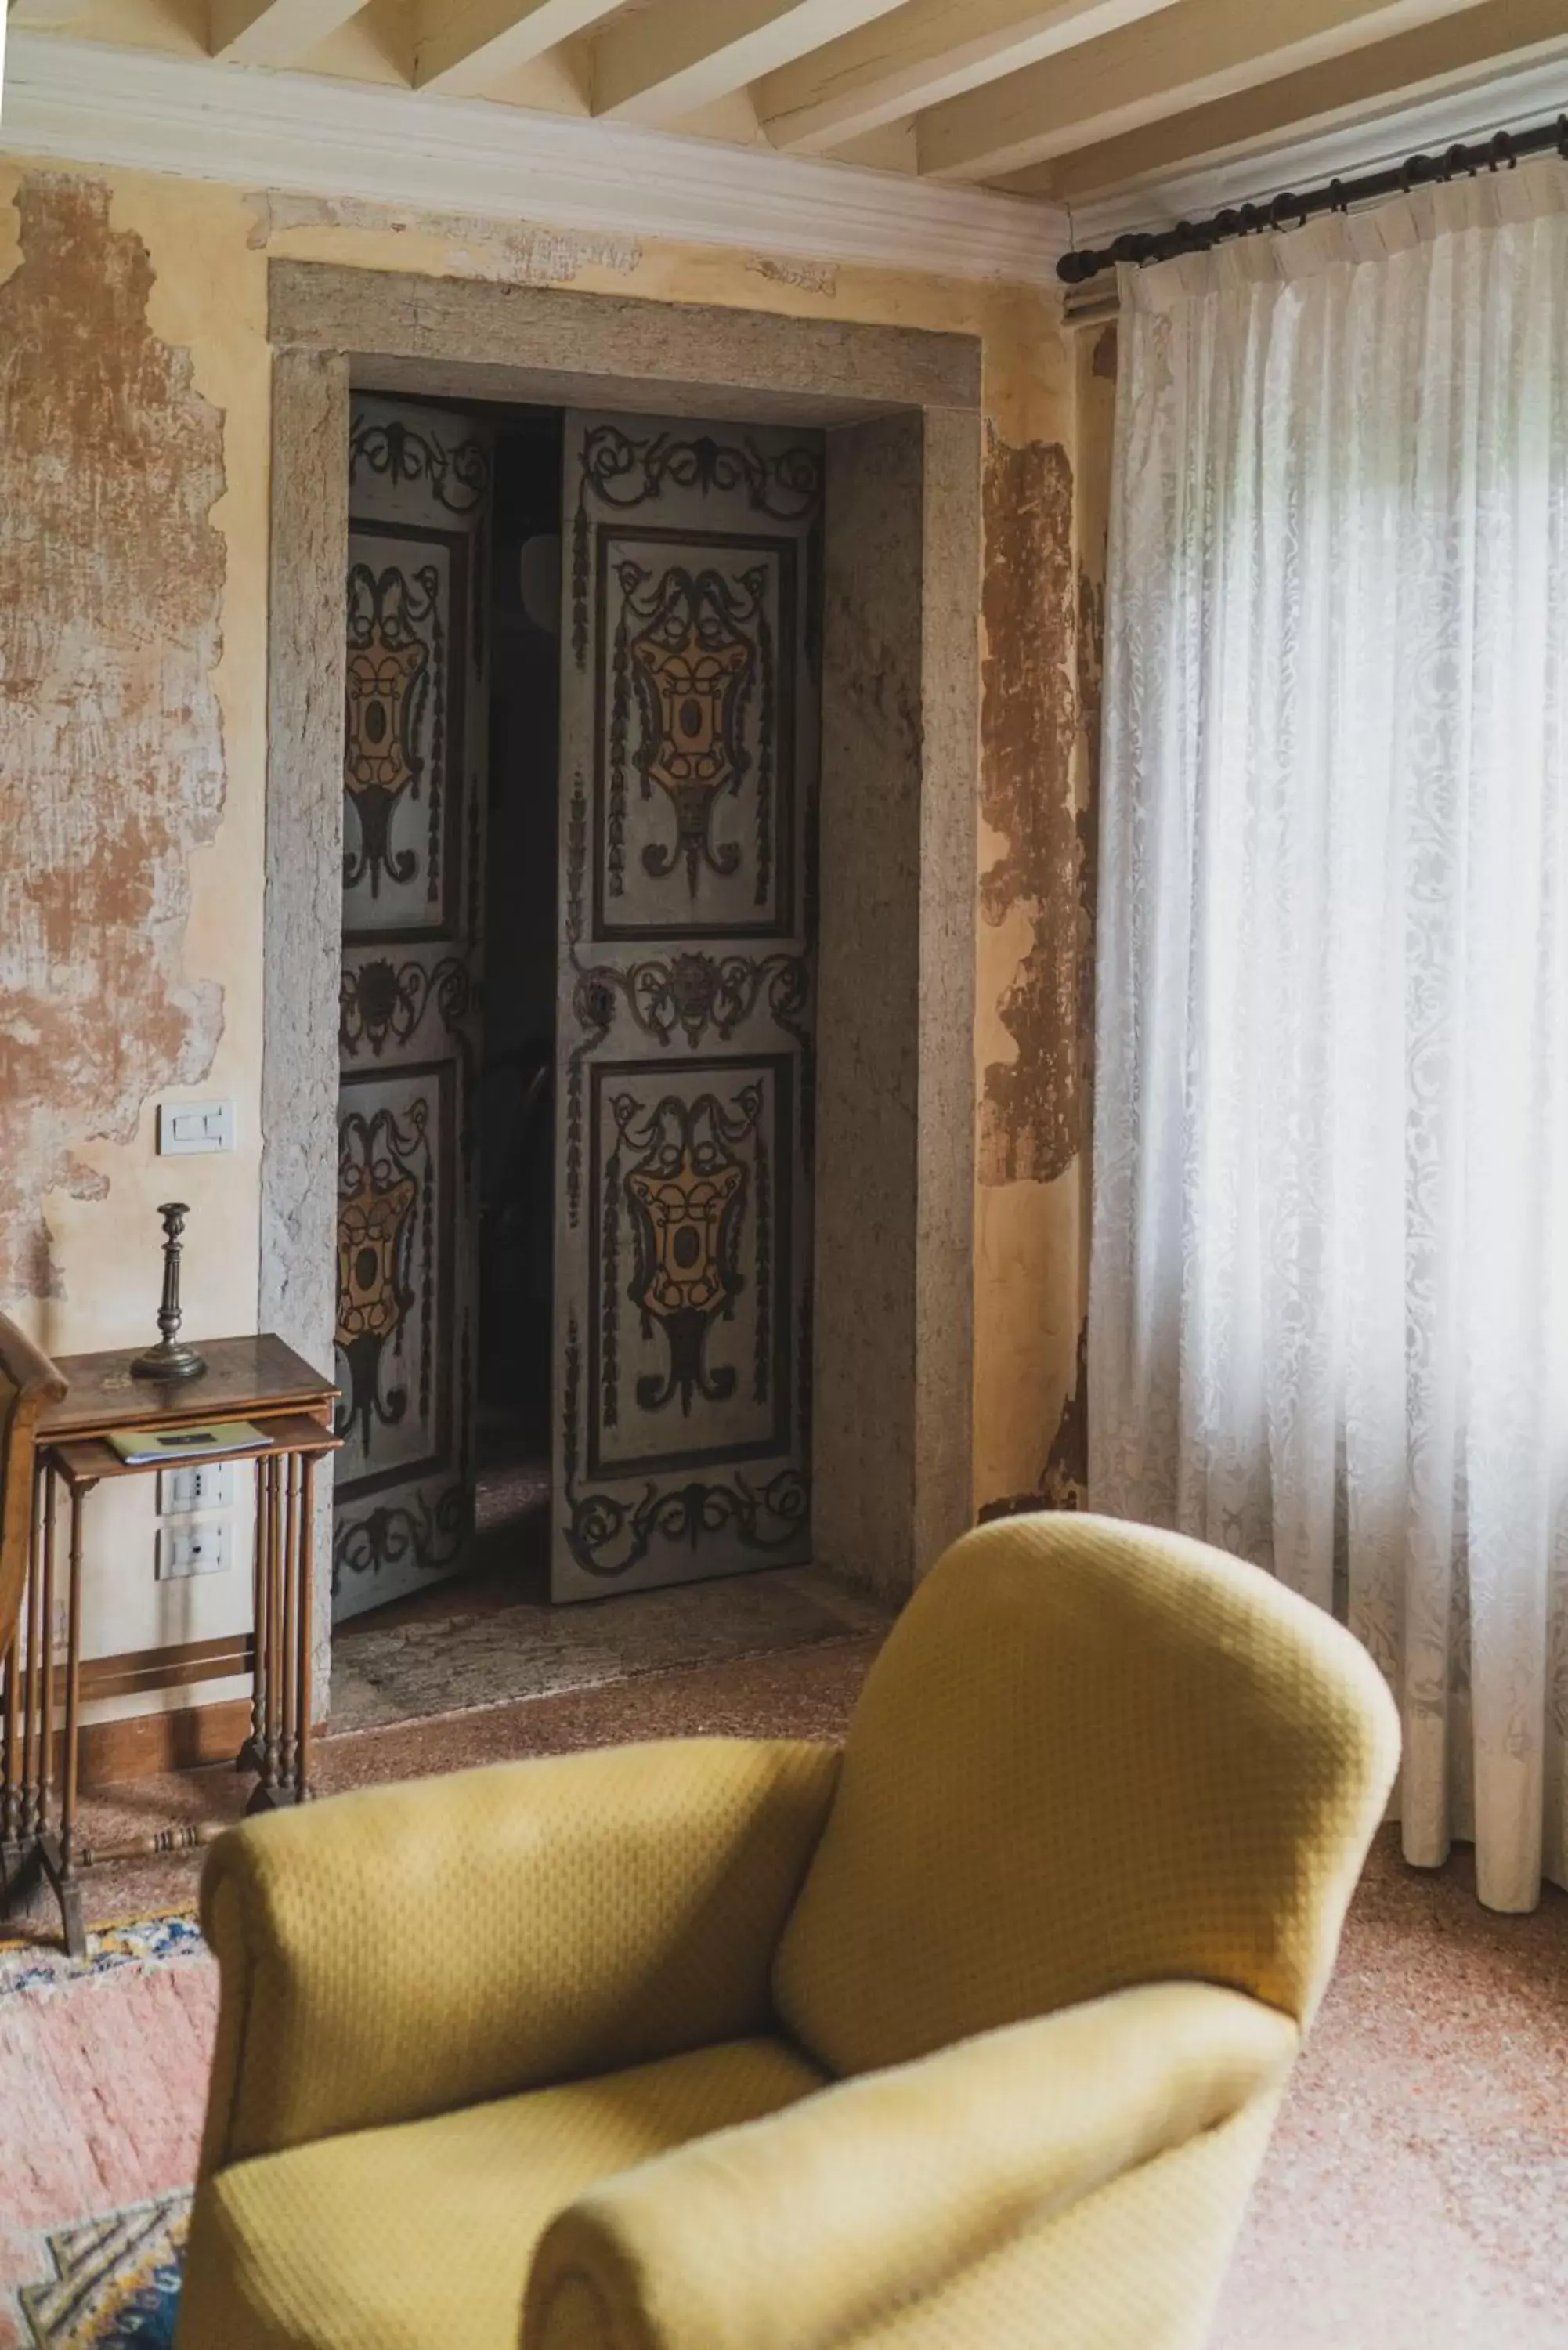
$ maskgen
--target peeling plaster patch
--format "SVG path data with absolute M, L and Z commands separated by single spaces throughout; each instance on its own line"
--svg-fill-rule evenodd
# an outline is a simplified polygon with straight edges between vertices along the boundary
M 194 387 L 190 352 L 161 342 L 148 325 L 151 262 L 140 237 L 110 230 L 109 190 L 98 182 L 36 173 L 18 189 L 22 261 L 0 292 L 0 1300 L 63 1294 L 43 1211 L 50 1188 L 99 1199 L 108 1180 L 74 1154 L 85 1139 L 130 1139 L 151 1093 L 204 1076 L 222 1030 L 222 990 L 183 973 L 191 851 L 214 834 L 225 790 L 221 718 L 210 674 L 219 657 L 224 546 L 208 514 L 223 491 L 223 415 Z
M 1086 802 L 1075 817 L 1079 846 L 1079 1064 L 1082 1090 L 1080 1122 L 1083 1143 L 1088 1145 L 1095 1063 L 1095 946 L 1097 899 L 1105 617 L 1105 586 L 1080 567 L 1078 579 L 1076 650 L 1078 712 L 1087 779 Z
M 277 192 L 256 192 L 244 199 L 253 217 L 246 242 L 252 250 L 265 250 L 274 236 L 287 230 L 329 228 L 425 234 L 448 241 L 447 265 L 457 273 L 487 280 L 540 286 L 567 284 L 587 268 L 597 266 L 629 276 L 643 259 L 640 244 L 625 234 L 578 233 L 527 224 L 513 225 L 479 216 L 391 207 L 356 198 L 324 198 Z
M 1084 1512 L 1087 1507 L 1086 1326 L 1080 1326 L 1074 1388 L 1062 1408 L 1057 1429 L 1035 1491 L 999 1497 L 981 1505 L 977 1522 L 986 1523 L 1001 1518 L 1047 1511 Z
M 768 280 L 815 294 L 831 296 L 836 293 L 837 273 L 835 265 L 824 262 L 753 255 L 747 263 L 748 269 Z
M 1087 1324 L 1081 1324 L 1077 1342 L 1074 1388 L 1063 1407 L 1057 1430 L 1047 1456 L 1042 1481 L 1042 1499 L 1046 1508 L 1080 1510 L 1087 1508 Z
M 1083 839 L 1074 802 L 1073 759 L 1079 722 L 1075 654 L 1077 585 L 1072 541 L 1073 479 L 1067 454 L 1057 442 L 1003 443 L 993 432 L 988 438 L 984 488 L 985 543 L 981 809 L 985 823 L 1009 845 L 981 879 L 981 915 L 995 928 L 1022 910 L 1032 922 L 1033 941 L 997 1013 L 1017 1046 L 1015 1059 L 987 1065 L 982 1093 L 978 1175 L 983 1184 L 1055 1180 L 1081 1148 L 1085 1097 L 1082 1038 L 1085 969 L 1090 945 L 1085 930 Z

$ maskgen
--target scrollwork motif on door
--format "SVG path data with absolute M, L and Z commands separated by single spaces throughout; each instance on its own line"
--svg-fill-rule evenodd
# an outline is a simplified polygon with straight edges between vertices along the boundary
M 369 1117 L 355 1112 L 341 1118 L 339 1132 L 336 1345 L 345 1365 L 345 1391 L 337 1414 L 339 1435 L 357 1425 L 360 1447 L 369 1455 L 376 1424 L 393 1428 L 405 1417 L 409 1403 L 407 1385 L 389 1383 L 389 1365 L 402 1358 L 409 1320 L 429 1292 L 434 1267 L 427 1104 L 416 1098 L 402 1119 L 388 1107 Z M 428 1328 L 421 1348 L 421 1409 L 428 1408 Z
M 754 764 L 744 736 L 747 710 L 761 685 L 757 752 L 759 823 L 763 828 L 757 899 L 766 902 L 775 728 L 772 633 L 767 618 L 768 570 L 755 566 L 732 581 L 717 569 L 675 566 L 659 575 L 626 559 L 615 567 L 620 599 L 613 652 L 606 855 L 609 893 L 623 895 L 628 757 L 637 771 L 643 800 L 660 790 L 677 820 L 675 843 L 649 842 L 641 861 L 649 877 L 664 879 L 683 863 L 689 893 L 695 899 L 703 868 L 724 879 L 736 873 L 742 854 L 737 842 L 714 843 L 714 812 L 721 796 L 738 796 Z M 629 712 L 634 694 L 639 721 L 634 750 Z
M 427 565 L 410 576 L 396 566 L 379 571 L 358 562 L 348 572 L 346 702 L 345 784 L 358 822 L 358 843 L 344 849 L 344 889 L 352 891 L 368 879 L 372 899 L 379 897 L 383 876 L 401 886 L 413 879 L 419 864 L 414 848 L 394 847 L 395 820 L 404 798 L 418 802 L 429 783 L 429 894 L 434 898 L 439 881 L 441 764 L 445 754 L 445 645 L 439 573 Z M 429 758 L 420 745 L 427 706 L 433 718 Z
M 591 427 L 583 442 L 573 538 L 573 650 L 578 670 L 586 667 L 590 639 L 590 601 L 592 579 L 590 495 L 616 512 L 626 513 L 659 497 L 667 487 L 697 492 L 742 493 L 752 512 L 778 520 L 796 522 L 821 513 L 824 467 L 815 450 L 796 444 L 768 452 L 753 441 L 722 442 L 710 435 L 689 437 L 664 432 L 638 437 L 609 422 Z
M 433 431 L 421 431 L 400 420 L 373 421 L 357 417 L 350 437 L 349 462 L 351 485 L 365 472 L 396 485 L 423 484 L 437 503 L 459 517 L 472 515 L 485 503 L 493 473 L 489 449 L 474 440 L 448 442 Z
M 810 1483 L 801 1470 L 781 1470 L 759 1486 L 738 1471 L 722 1481 L 666 1483 L 649 1479 L 637 1499 L 624 1499 L 600 1491 L 583 1491 L 579 1485 L 582 1345 L 576 1316 L 568 1318 L 563 1406 L 563 1457 L 566 1544 L 576 1563 L 588 1575 L 607 1583 L 629 1575 L 648 1557 L 657 1541 L 685 1544 L 695 1554 L 707 1538 L 728 1535 L 761 1556 L 798 1547 L 810 1517 Z

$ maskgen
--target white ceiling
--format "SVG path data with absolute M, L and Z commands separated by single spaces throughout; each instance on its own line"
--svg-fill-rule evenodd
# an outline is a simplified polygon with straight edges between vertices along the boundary
M 215 77 L 254 68 L 501 105 L 865 165 L 950 185 L 999 189 L 1075 206 L 1260 147 L 1462 89 L 1508 70 L 1568 56 L 1568 0 L 12 0 L 11 28 L 204 62 Z

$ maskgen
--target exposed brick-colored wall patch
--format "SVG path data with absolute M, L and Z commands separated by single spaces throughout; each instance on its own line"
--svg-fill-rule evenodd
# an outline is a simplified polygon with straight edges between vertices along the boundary
M 998 1013 L 1018 1047 L 1015 1060 L 991 1063 L 984 1071 L 979 1159 L 982 1183 L 1055 1180 L 1080 1150 L 1084 1093 L 1082 1046 L 1084 957 L 1083 847 L 1074 804 L 1073 754 L 1078 722 L 1075 636 L 1077 582 L 1072 538 L 1073 482 L 1070 462 L 1060 444 L 1037 442 L 1012 447 L 992 434 L 988 444 L 984 492 L 986 552 L 983 600 L 986 643 L 982 707 L 982 811 L 988 827 L 1006 838 L 1007 848 L 981 878 L 982 919 L 997 926 L 1023 909 L 1033 926 L 1033 941 Z
M 88 1139 L 130 1139 L 151 1093 L 204 1076 L 222 1028 L 222 992 L 183 971 L 191 851 L 213 835 L 225 785 L 220 715 L 210 674 L 219 656 L 224 547 L 209 511 L 224 488 L 222 413 L 194 388 L 190 353 L 160 341 L 148 321 L 152 264 L 140 237 L 110 229 L 108 189 L 89 182 L 39 173 L 19 189 L 22 262 L 0 289 L 0 1300 L 58 1293 L 44 1209 L 52 1187 L 96 1197 L 108 1187 L 76 1154 Z

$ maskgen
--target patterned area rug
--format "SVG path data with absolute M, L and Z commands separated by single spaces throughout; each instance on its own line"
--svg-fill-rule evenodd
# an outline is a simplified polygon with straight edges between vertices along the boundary
M 216 1998 L 216 1971 L 192 1917 L 181 1913 L 95 1931 L 81 1963 L 36 1946 L 0 1945 L 0 2350 L 171 2350 Z
M 47 2240 L 56 2272 L 47 2282 L 21 2289 L 21 2308 L 31 2332 L 25 2337 L 41 2350 L 172 2350 L 191 2199 L 189 2193 L 177 2194 L 57 2232 Z

